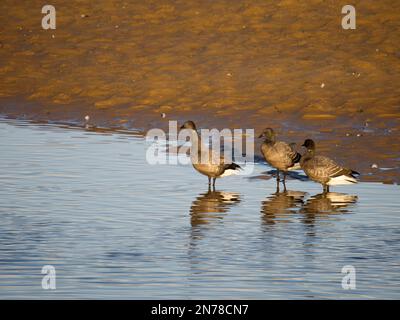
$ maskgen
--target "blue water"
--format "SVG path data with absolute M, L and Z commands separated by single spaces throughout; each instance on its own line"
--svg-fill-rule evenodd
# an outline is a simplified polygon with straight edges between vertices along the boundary
M 321 195 L 321 187 L 313 182 L 294 179 L 287 181 L 289 192 L 276 194 L 274 181 L 267 172 L 272 168 L 257 163 L 251 176 L 234 176 L 218 180 L 216 192 L 208 191 L 207 179 L 199 174 L 189 165 L 148 165 L 145 158 L 147 145 L 141 136 L 123 134 L 101 133 L 48 125 L 36 125 L 21 121 L 0 120 L 0 298 L 45 299 L 94 298 L 123 299 L 198 299 L 213 298 L 224 299 L 327 298 L 331 299 L 400 298 L 400 207 L 399 186 L 369 183 L 334 188 L 334 192 L 326 196 Z M 42 290 L 43 265 L 53 265 L 56 271 L 56 290 Z M 356 270 L 356 290 L 342 289 L 342 268 L 351 264 Z

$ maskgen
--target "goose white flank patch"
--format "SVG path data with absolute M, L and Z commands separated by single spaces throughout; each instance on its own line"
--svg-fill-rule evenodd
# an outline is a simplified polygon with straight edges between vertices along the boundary
M 345 175 L 341 175 L 341 176 L 334 177 L 330 179 L 327 183 L 329 185 L 344 185 L 357 183 L 357 181 L 354 177 Z
M 291 167 L 287 168 L 288 171 L 292 171 L 301 170 L 301 166 L 299 162 L 297 163 L 296 163 Z
M 223 172 L 224 173 L 219 176 L 220 178 L 229 176 L 234 175 L 238 175 L 240 173 L 239 169 L 227 169 Z

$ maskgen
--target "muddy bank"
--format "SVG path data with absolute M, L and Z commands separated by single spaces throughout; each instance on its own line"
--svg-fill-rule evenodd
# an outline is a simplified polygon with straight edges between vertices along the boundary
M 203 127 L 260 128 L 267 126 L 275 126 L 284 138 L 300 143 L 306 136 L 320 140 L 320 150 L 361 171 L 365 180 L 400 182 L 400 141 L 399 137 L 400 103 L 400 4 L 392 1 L 353 1 L 357 11 L 357 30 L 341 29 L 341 1 L 278 1 L 270 3 L 266 1 L 105 1 L 53 1 L 57 14 L 57 30 L 41 29 L 41 1 L 4 1 L 0 5 L 1 32 L 0 37 L 0 114 L 45 121 L 51 120 L 81 123 L 84 116 L 89 113 L 92 124 L 110 127 L 138 128 L 144 131 L 153 127 L 166 127 L 168 120 L 194 119 Z M 373 162 L 383 169 L 371 169 Z
M 102 132 L 105 128 L 112 130 L 138 130 L 144 134 L 150 128 L 163 128 L 167 133 L 169 120 L 175 120 L 181 123 L 188 119 L 195 120 L 200 128 L 243 128 L 254 128 L 257 134 L 266 126 L 274 127 L 277 131 L 280 138 L 290 142 L 296 142 L 299 151 L 304 152 L 300 147 L 305 138 L 314 138 L 318 143 L 318 148 L 321 153 L 329 156 L 343 164 L 360 172 L 362 181 L 381 182 L 391 184 L 400 182 L 400 135 L 398 121 L 394 120 L 374 121 L 361 116 L 350 119 L 342 117 L 335 119 L 325 119 L 318 121 L 299 121 L 290 116 L 265 117 L 260 119 L 248 118 L 244 112 L 242 116 L 230 117 L 215 116 L 210 113 L 198 112 L 180 112 L 171 117 L 167 115 L 164 119 L 158 114 L 142 112 L 133 114 L 124 121 L 118 118 L 110 111 L 99 111 L 95 109 L 71 108 L 66 111 L 50 113 L 44 112 L 40 105 L 31 105 L 25 102 L 9 100 L 2 105 L 14 106 L 6 112 L 7 117 L 34 120 L 40 122 L 67 124 L 81 127 L 85 126 L 84 117 L 86 113 L 90 115 L 90 130 Z M 256 141 L 255 147 L 256 155 L 260 156 L 259 147 L 261 141 Z

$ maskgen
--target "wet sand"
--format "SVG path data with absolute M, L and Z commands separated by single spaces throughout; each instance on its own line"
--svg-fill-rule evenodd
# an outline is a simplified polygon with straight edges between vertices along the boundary
M 258 131 L 267 126 L 276 127 L 282 138 L 301 143 L 308 136 L 319 141 L 320 151 L 361 172 L 363 181 L 400 182 L 400 86 L 400 4 L 392 1 L 353 1 L 357 11 L 357 30 L 343 30 L 341 26 L 341 7 L 347 3 L 339 1 L 278 1 L 270 3 L 266 1 L 112 1 L 100 0 L 95 3 L 78 1 L 52 1 L 57 11 L 57 30 L 41 29 L 41 1 L 15 1 L 3 0 L 0 6 L 1 29 L 0 36 L 0 115 L 43 121 L 64 121 L 81 125 L 84 115 L 89 114 L 93 125 L 115 128 L 146 130 L 155 127 L 166 128 L 168 120 L 194 119 L 202 127 L 254 128 Z M 377 164 L 379 169 L 372 169 L 371 164 Z

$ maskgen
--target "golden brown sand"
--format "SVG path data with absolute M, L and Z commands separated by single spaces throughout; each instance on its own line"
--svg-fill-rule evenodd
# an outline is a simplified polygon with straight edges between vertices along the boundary
M 376 1 L 352 1 L 357 11 L 357 30 L 342 30 L 341 23 L 343 1 L 302 1 L 294 0 L 274 1 L 182 0 L 132 1 L 64 1 L 56 0 L 51 2 L 57 9 L 57 30 L 42 30 L 41 25 L 43 0 L 18 1 L 2 0 L 0 6 L 1 31 L 0 36 L 0 114 L 40 120 L 65 120 L 81 122 L 86 113 L 90 115 L 92 123 L 103 126 L 148 129 L 156 126 L 164 128 L 168 120 L 192 119 L 205 127 L 254 128 L 258 131 L 267 126 L 276 127 L 283 138 L 299 142 L 308 136 L 320 141 L 320 151 L 362 172 L 364 180 L 400 182 L 400 141 L 399 137 L 400 99 L 400 2 L 390 0 Z M 373 163 L 391 170 L 370 169 Z

